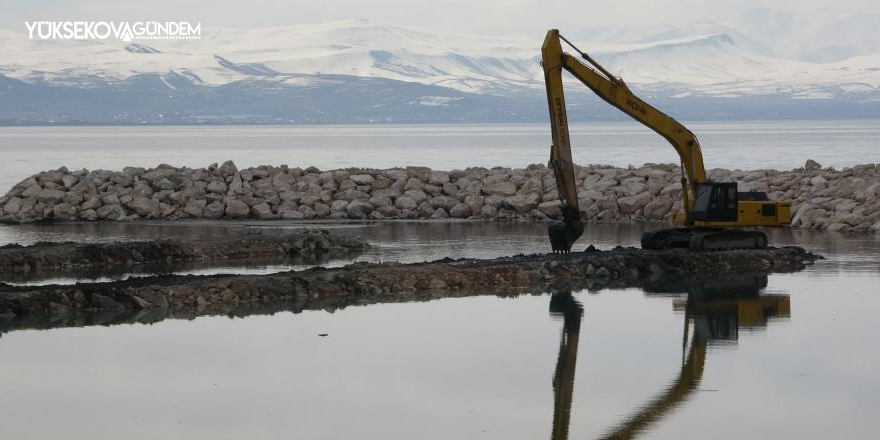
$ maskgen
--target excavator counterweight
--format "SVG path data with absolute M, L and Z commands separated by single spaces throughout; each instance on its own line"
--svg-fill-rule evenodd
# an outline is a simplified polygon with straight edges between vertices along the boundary
M 613 75 L 587 54 L 578 49 L 555 30 L 549 30 L 542 47 L 542 59 L 551 125 L 552 143 L 549 164 L 554 171 L 559 197 L 562 204 L 562 220 L 551 224 L 548 231 L 553 252 L 569 252 L 573 244 L 582 234 L 584 227 L 578 200 L 562 77 L 562 70 L 567 71 L 605 101 L 662 136 L 673 146 L 681 161 L 683 211 L 677 218 L 684 227 L 649 232 L 642 239 L 642 248 L 649 249 L 687 248 L 698 251 L 713 250 L 763 248 L 767 246 L 766 234 L 756 230 L 729 229 L 729 227 L 764 226 L 782 226 L 790 224 L 790 202 L 768 201 L 766 194 L 758 192 L 738 192 L 737 182 L 715 182 L 708 179 L 699 142 L 692 132 L 677 121 L 634 95 L 622 79 Z M 587 64 L 562 50 L 562 42 L 568 43 Z

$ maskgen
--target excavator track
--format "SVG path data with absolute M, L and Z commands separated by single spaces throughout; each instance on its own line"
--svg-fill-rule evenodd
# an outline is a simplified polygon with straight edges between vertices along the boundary
M 662 250 L 680 248 L 696 251 L 719 251 L 741 249 L 766 249 L 768 241 L 766 234 L 760 231 L 724 228 L 672 228 L 653 231 L 643 234 L 641 241 L 641 248 L 649 250 Z

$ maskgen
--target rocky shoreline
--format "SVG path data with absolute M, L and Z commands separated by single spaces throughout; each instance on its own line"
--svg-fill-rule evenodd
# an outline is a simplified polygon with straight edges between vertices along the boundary
M 116 268 L 132 269 L 142 266 L 151 267 L 189 262 L 207 263 L 242 259 L 299 257 L 309 261 L 331 254 L 354 256 L 368 248 L 366 241 L 354 235 L 333 233 L 327 230 L 315 229 L 282 233 L 270 233 L 257 228 L 226 236 L 221 240 L 186 239 L 99 243 L 59 242 L 42 242 L 27 246 L 13 244 L 0 246 L 0 275 L 13 273 L 22 274 L 44 271 L 98 270 L 110 271 Z
M 16 224 L 44 221 L 83 221 L 156 219 L 356 219 L 360 220 L 419 219 L 545 220 L 561 216 L 553 172 L 544 165 L 532 165 L 522 169 L 498 168 L 469 168 L 465 170 L 439 171 L 421 167 L 385 169 L 353 169 L 322 171 L 313 167 L 263 166 L 239 170 L 232 162 L 195 169 L 163 165 L 150 169 L 128 167 L 121 171 L 60 169 L 38 173 L 14 186 L 0 201 L 0 222 Z M 860 165 L 838 171 L 808 160 L 803 168 L 786 171 L 766 170 L 749 171 L 714 169 L 708 173 L 714 181 L 739 181 L 739 191 L 764 191 L 772 199 L 792 202 L 792 225 L 797 228 L 837 231 L 880 232 L 880 171 L 875 164 Z M 667 164 L 647 164 L 638 168 L 620 168 L 598 165 L 576 167 L 580 207 L 588 221 L 641 221 L 668 222 L 681 208 L 680 168 Z
M 473 295 L 509 295 L 590 289 L 636 287 L 655 284 L 662 279 L 674 280 L 679 284 L 690 278 L 703 276 L 715 279 L 752 273 L 761 274 L 798 271 L 820 258 L 797 246 L 754 251 L 733 251 L 697 253 L 684 250 L 656 251 L 622 248 L 609 251 L 589 251 L 563 255 L 547 254 L 507 257 L 490 260 L 448 259 L 416 264 L 383 263 L 379 264 L 357 263 L 334 269 L 319 268 L 266 275 L 156 276 L 114 282 L 61 285 L 14 287 L 0 283 L 0 329 L 72 325 L 116 319 L 147 319 L 267 310 L 286 310 L 329 309 L 381 302 L 404 302 Z

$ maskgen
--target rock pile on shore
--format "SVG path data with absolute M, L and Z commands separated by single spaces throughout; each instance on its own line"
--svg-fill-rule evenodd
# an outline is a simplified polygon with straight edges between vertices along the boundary
M 531 165 L 523 169 L 497 168 L 469 168 L 465 170 L 439 171 L 421 167 L 321 171 L 315 168 L 261 166 L 240 170 L 231 162 L 199 169 L 179 168 L 164 164 L 152 169 L 129 167 L 119 171 L 61 169 L 43 172 L 22 181 L 0 199 L 0 222 L 23 223 L 48 220 L 219 219 L 460 219 L 541 220 L 559 218 L 560 210 L 553 172 L 544 165 Z M 765 170 L 749 171 L 714 169 L 709 172 L 712 181 L 738 181 L 740 191 L 765 191 L 771 199 L 791 201 L 794 227 L 843 231 L 880 231 L 880 173 L 874 163 L 836 171 L 809 160 L 803 168 L 786 171 Z M 682 208 L 679 167 L 666 164 L 647 164 L 638 168 L 619 168 L 597 165 L 576 168 L 580 205 L 586 219 L 605 221 L 637 220 L 667 222 Z

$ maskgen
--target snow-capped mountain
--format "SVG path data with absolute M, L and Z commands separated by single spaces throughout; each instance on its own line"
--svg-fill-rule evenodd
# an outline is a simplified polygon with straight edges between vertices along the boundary
M 374 119 L 382 120 L 392 103 L 433 112 L 442 107 L 447 112 L 480 102 L 479 114 L 493 113 L 493 117 L 540 118 L 547 111 L 539 105 L 544 85 L 539 61 L 543 34 L 508 37 L 453 34 L 411 27 L 379 25 L 357 19 L 336 22 L 263 29 L 204 29 L 200 40 L 102 41 L 55 41 L 31 40 L 23 33 L 0 31 L 0 77 L 0 97 L 24 99 L 38 95 L 48 100 L 62 88 L 72 89 L 65 96 L 82 96 L 84 100 L 96 93 L 124 92 L 137 96 L 150 93 L 153 101 L 187 102 L 190 116 L 222 101 L 212 95 L 233 93 L 232 103 L 252 99 L 271 100 L 275 115 L 267 121 L 302 120 L 296 116 L 285 119 L 286 108 L 293 102 L 304 108 L 303 92 L 315 100 L 316 115 L 327 112 L 322 96 L 345 90 L 350 101 L 359 100 L 365 116 L 374 108 Z M 728 98 L 837 100 L 842 99 L 870 102 L 880 101 L 880 52 L 867 54 L 862 46 L 853 46 L 857 56 L 826 63 L 791 59 L 779 56 L 776 48 L 728 26 L 705 22 L 683 27 L 660 26 L 633 31 L 574 30 L 575 35 L 586 35 L 595 41 L 576 41 L 615 74 L 620 75 L 636 90 L 656 98 Z M 130 104 L 103 114 L 127 120 L 138 109 Z M 0 109 L 0 120 L 16 119 L 8 110 Z M 291 95 L 286 103 L 272 102 L 286 93 Z M 256 119 L 264 111 L 255 103 Z M 505 110 L 487 110 L 498 105 L 510 107 Z
M 626 28 L 588 27 L 569 30 L 572 36 L 592 41 L 623 43 L 643 43 L 677 39 L 696 35 L 725 34 L 731 37 L 736 45 L 748 51 L 788 59 L 814 63 L 827 63 L 845 60 L 854 57 L 880 53 L 880 15 L 866 12 L 834 9 L 806 9 L 791 11 L 753 8 L 743 10 L 736 14 L 703 19 L 689 24 L 675 26 L 659 23 Z
M 27 82 L 78 82 L 83 78 L 124 79 L 136 74 L 184 74 L 201 84 L 214 86 L 255 77 L 270 77 L 282 81 L 290 74 L 333 74 L 383 78 L 449 87 L 463 91 L 489 91 L 499 86 L 533 86 L 540 72 L 534 41 L 518 40 L 437 33 L 406 27 L 373 25 L 360 19 L 314 25 L 300 25 L 281 28 L 255 29 L 207 29 L 200 40 L 165 40 L 128 44 L 116 41 L 34 41 L 21 34 L 6 32 L 0 35 L 0 73 Z
M 783 11 L 768 9 L 749 9 L 731 17 L 716 18 L 715 22 L 725 22 L 730 26 L 748 35 L 780 57 L 820 63 L 842 61 L 856 56 L 875 55 L 880 53 L 880 15 L 858 11 L 823 8 L 788 11 Z

